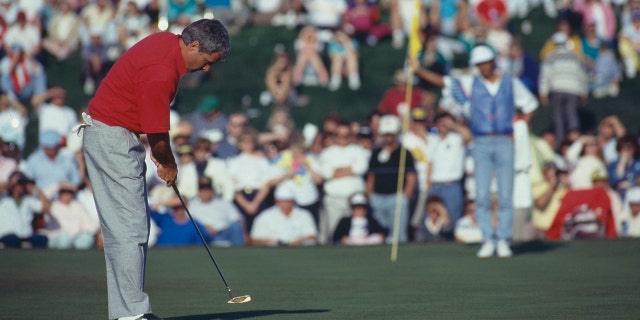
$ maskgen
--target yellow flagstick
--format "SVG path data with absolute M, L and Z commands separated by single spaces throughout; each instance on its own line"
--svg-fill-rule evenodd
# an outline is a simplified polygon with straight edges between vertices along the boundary
M 400 162 L 398 172 L 398 180 L 396 194 L 396 205 L 394 215 L 394 221 L 392 245 L 391 260 L 393 262 L 397 261 L 398 255 L 398 248 L 400 225 L 400 214 L 402 199 L 404 195 L 404 184 L 405 172 L 406 150 L 401 142 L 400 147 Z M 412 18 L 412 22 L 408 44 L 409 45 L 408 52 L 409 59 L 413 60 L 417 58 L 417 55 L 421 48 L 422 43 L 420 39 L 419 26 L 420 1 L 416 1 L 416 9 Z M 411 111 L 411 102 L 413 82 L 413 68 L 411 62 L 406 70 L 407 74 L 407 84 L 405 94 L 406 109 L 402 114 L 402 136 L 404 136 L 408 130 L 409 122 L 409 115 Z

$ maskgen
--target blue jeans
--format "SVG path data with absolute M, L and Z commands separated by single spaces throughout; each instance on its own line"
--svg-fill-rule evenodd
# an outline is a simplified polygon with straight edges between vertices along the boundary
M 464 199 L 462 181 L 453 181 L 455 182 L 443 183 L 433 183 L 429 192 L 429 195 L 438 195 L 443 199 L 450 218 L 450 223 L 444 227 L 444 232 L 452 232 L 456 221 L 462 216 Z
M 508 136 L 478 136 L 474 138 L 472 153 L 474 164 L 474 174 L 476 193 L 476 216 L 483 235 L 483 241 L 502 240 L 510 240 L 512 233 L 513 207 L 512 203 L 514 175 L 514 148 L 513 139 Z M 492 222 L 491 195 L 490 185 L 494 172 L 498 188 L 497 195 L 499 203 L 495 233 Z
M 397 195 L 395 193 L 391 194 L 372 193 L 370 197 L 370 202 L 373 216 L 381 225 L 389 230 L 389 234 L 387 238 L 387 242 L 390 243 L 394 236 L 394 228 L 396 204 Z M 409 213 L 408 201 L 403 194 L 400 206 L 400 223 L 398 235 L 398 241 L 401 243 L 407 242 Z
M 229 242 L 233 246 L 240 246 L 244 245 L 244 235 L 243 228 L 241 222 L 236 221 L 227 228 L 218 232 L 210 238 L 212 243 L 217 242 Z

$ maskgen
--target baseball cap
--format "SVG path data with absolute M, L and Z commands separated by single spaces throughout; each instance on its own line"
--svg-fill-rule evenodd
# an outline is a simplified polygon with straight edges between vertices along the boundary
M 276 200 L 294 200 L 295 197 L 293 188 L 289 185 L 285 184 L 282 184 L 278 185 L 274 193 L 274 196 Z
M 626 191 L 626 197 L 627 203 L 640 203 L 640 187 L 633 187 Z
M 208 177 L 200 177 L 198 180 L 198 188 L 201 189 L 211 189 L 213 188 L 212 179 Z
M 58 146 L 61 141 L 61 136 L 57 131 L 51 130 L 46 130 L 39 134 L 39 142 L 42 147 L 49 148 L 53 148 Z
M 209 95 L 204 97 L 198 106 L 198 110 L 204 113 L 207 113 L 212 111 L 218 107 L 219 103 L 219 102 L 218 98 L 212 95 Z
M 350 197 L 350 204 L 352 207 L 357 206 L 366 206 L 368 205 L 368 201 L 366 196 L 362 193 L 357 193 Z
M 426 118 L 426 112 L 421 108 L 416 108 L 412 110 L 411 115 L 413 120 L 418 121 L 424 121 Z
M 379 126 L 378 130 L 379 134 L 396 134 L 399 132 L 400 128 L 400 122 L 399 118 L 393 115 L 384 115 L 380 118 L 379 122 Z
M 216 143 L 221 142 L 224 136 L 221 130 L 215 129 L 210 129 L 208 130 L 202 131 L 199 136 L 208 140 L 212 143 Z
M 496 58 L 496 54 L 493 49 L 486 45 L 478 45 L 471 50 L 469 64 L 471 65 L 475 65 L 493 60 Z

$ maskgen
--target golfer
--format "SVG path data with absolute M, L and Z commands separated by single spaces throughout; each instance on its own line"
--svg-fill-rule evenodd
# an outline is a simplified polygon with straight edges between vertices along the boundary
M 100 219 L 103 236 L 107 275 L 109 319 L 159 319 L 153 315 L 148 295 L 144 291 L 145 266 L 149 231 L 149 212 L 147 202 L 145 174 L 145 148 L 140 139 L 140 134 L 146 134 L 150 145 L 151 158 L 157 167 L 157 174 L 170 186 L 175 183 L 178 169 L 170 147 L 169 131 L 169 107 L 176 94 L 179 78 L 186 73 L 201 70 L 208 71 L 213 64 L 226 57 L 230 50 L 229 36 L 225 27 L 217 20 L 204 19 L 194 22 L 186 27 L 181 35 L 165 32 L 156 33 L 145 38 L 132 47 L 119 58 L 101 84 L 88 107 L 88 114 L 83 114 L 84 124 L 83 140 L 86 162 Z

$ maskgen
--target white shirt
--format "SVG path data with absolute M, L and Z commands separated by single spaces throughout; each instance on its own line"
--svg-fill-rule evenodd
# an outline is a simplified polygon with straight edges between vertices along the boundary
M 74 126 L 79 123 L 76 113 L 73 109 L 67 106 L 58 106 L 48 103 L 43 103 L 40 107 L 38 114 L 39 120 L 39 132 L 43 132 L 47 130 L 53 130 L 65 137 L 69 134 Z
M 336 196 L 349 196 L 356 192 L 365 190 L 365 184 L 363 176 L 366 172 L 368 168 L 367 152 L 360 145 L 351 144 L 346 146 L 333 145 L 323 151 L 320 156 L 320 173 L 325 180 L 324 187 L 325 194 Z M 341 167 L 351 167 L 353 174 L 352 176 L 333 178 L 334 170 Z
M 428 153 L 431 158 L 431 163 L 432 167 L 431 174 L 431 179 L 432 183 L 456 181 L 462 179 L 464 172 L 464 162 L 466 150 L 462 136 L 456 132 L 450 132 L 444 137 L 438 134 L 429 134 L 428 141 Z
M 189 206 L 192 214 L 195 219 L 205 225 L 213 228 L 218 231 L 221 231 L 226 229 L 233 223 L 241 220 L 241 216 L 237 208 L 231 202 L 219 198 L 215 198 L 208 202 L 203 202 L 199 197 L 195 197 L 190 201 Z
M 242 190 L 246 188 L 253 189 L 261 189 L 273 176 L 270 164 L 266 157 L 240 153 L 240 154 L 228 160 L 227 163 L 228 171 L 234 184 L 236 191 Z
M 5 196 L 0 199 L 0 237 L 15 233 L 19 238 L 25 238 L 31 236 L 33 233 L 31 225 L 33 218 L 33 213 L 42 211 L 42 204 L 40 200 L 31 196 L 24 196 L 19 206 L 12 197 Z
M 314 26 L 338 27 L 340 25 L 342 18 L 342 14 L 347 10 L 347 5 L 345 0 L 309 0 L 304 2 L 304 5 L 308 12 L 307 23 Z
M 228 201 L 232 201 L 235 192 L 233 181 L 227 169 L 227 166 L 224 160 L 213 158 L 209 158 L 203 175 L 212 179 L 214 189 L 217 195 Z M 182 166 L 181 166 L 178 172 L 178 186 L 181 192 L 185 197 L 190 198 L 196 196 L 198 191 L 198 174 L 195 162 L 191 162 Z
M 278 206 L 273 206 L 260 213 L 255 219 L 251 229 L 251 238 L 260 239 L 276 239 L 285 242 L 289 242 L 311 236 L 317 236 L 317 230 L 312 216 L 310 212 L 295 206 L 288 217 L 283 214 Z
M 41 41 L 40 34 L 38 28 L 32 25 L 27 23 L 23 29 L 17 24 L 10 27 L 6 32 L 4 38 L 4 45 L 10 47 L 14 44 L 19 44 L 23 48 L 25 53 L 29 55 L 33 55 L 38 47 Z

